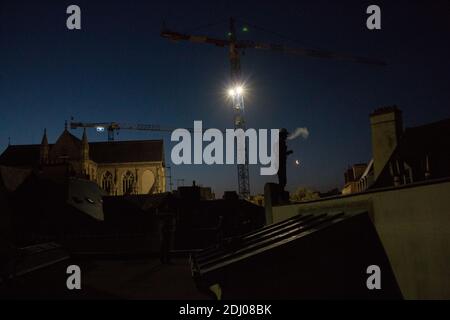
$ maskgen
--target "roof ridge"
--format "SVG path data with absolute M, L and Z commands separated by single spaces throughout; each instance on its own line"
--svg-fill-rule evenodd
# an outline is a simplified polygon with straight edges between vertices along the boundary
M 410 127 L 406 127 L 405 130 L 411 130 L 424 128 L 433 126 L 438 124 L 442 124 L 445 123 L 450 122 L 450 118 L 446 118 L 446 119 L 439 120 L 434 122 L 423 124 L 416 126 Z
M 23 147 L 36 146 L 40 146 L 40 144 L 12 144 L 6 147 Z
M 101 141 L 89 142 L 89 144 L 108 144 L 123 143 L 127 143 L 132 142 L 137 143 L 137 142 L 141 143 L 148 142 L 162 142 L 165 140 L 161 139 L 149 139 L 147 140 L 130 140 L 112 141 Z

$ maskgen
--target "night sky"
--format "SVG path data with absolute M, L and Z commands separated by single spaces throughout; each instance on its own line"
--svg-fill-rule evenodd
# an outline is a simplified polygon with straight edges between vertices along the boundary
M 285 128 L 307 127 L 311 134 L 307 140 L 298 139 L 291 142 L 289 147 L 295 151 L 288 162 L 288 189 L 305 186 L 325 191 L 343 185 L 343 174 L 348 165 L 368 161 L 371 157 L 369 114 L 377 107 L 396 104 L 403 110 L 405 126 L 413 126 L 450 117 L 450 5 L 449 1 L 158 1 L 79 1 L 0 0 L 0 150 L 5 150 L 10 136 L 12 144 L 40 143 L 43 131 L 47 127 L 50 144 L 54 142 L 64 128 L 64 122 L 73 116 L 76 120 L 88 122 L 115 121 L 119 122 L 158 124 L 165 127 L 192 127 L 194 120 L 202 120 L 205 127 L 232 128 L 233 113 L 224 93 L 228 85 L 229 65 L 227 49 L 186 42 L 173 43 L 159 36 L 163 19 L 168 27 L 177 31 L 225 38 L 227 34 L 227 20 L 231 15 L 248 24 L 249 32 L 237 34 L 241 38 L 299 46 L 327 49 L 383 59 L 390 64 L 384 68 L 345 62 L 307 58 L 248 49 L 242 59 L 242 71 L 247 84 L 246 108 L 247 126 L 255 128 Z M 173 167 L 173 182 L 179 179 L 213 187 L 219 197 L 224 190 L 237 190 L 236 166 L 184 166 Z M 169 166 L 172 143 L 168 134 L 122 131 L 116 140 L 164 138 L 166 142 L 166 158 Z M 366 27 L 366 7 L 377 3 L 382 9 L 382 31 L 369 31 Z M 71 4 L 80 5 L 82 13 L 82 31 L 69 31 L 66 27 L 66 7 Z M 264 182 L 277 180 L 260 176 L 259 165 L 251 167 L 251 193 L 262 192 Z M 91 129 L 88 133 L 89 141 L 107 140 L 107 135 Z M 301 166 L 294 166 L 295 159 L 300 159 Z M 81 129 L 73 134 L 81 136 Z

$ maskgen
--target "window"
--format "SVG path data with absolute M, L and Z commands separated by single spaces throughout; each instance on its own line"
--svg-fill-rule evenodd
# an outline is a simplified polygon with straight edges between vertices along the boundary
M 135 182 L 134 175 L 129 171 L 127 171 L 123 177 L 123 189 L 122 187 L 123 194 L 132 194 L 134 190 L 134 180 Z
M 103 189 L 109 194 L 113 193 L 112 192 L 113 180 L 113 175 L 108 171 L 103 175 L 102 182 L 102 189 Z

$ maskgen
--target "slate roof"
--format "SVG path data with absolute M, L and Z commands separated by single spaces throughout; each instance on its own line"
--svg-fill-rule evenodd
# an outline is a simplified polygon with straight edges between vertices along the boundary
M 399 145 L 399 151 L 405 154 L 413 154 L 437 151 L 440 152 L 446 151 L 445 149 L 449 150 L 450 144 L 450 119 L 446 119 L 441 121 L 421 126 L 409 128 L 406 128 Z
M 164 157 L 163 155 L 164 151 L 163 140 L 143 140 L 139 141 L 129 141 L 107 142 L 99 142 L 89 143 L 89 153 L 92 160 L 98 163 L 114 163 L 137 162 L 153 162 L 164 161 Z
M 385 251 L 374 226 L 367 212 L 354 209 L 339 212 L 337 208 L 327 208 L 331 211 L 317 211 L 301 214 L 281 222 L 273 224 L 241 236 L 225 239 L 218 245 L 192 255 L 191 268 L 194 280 L 201 291 L 207 293 L 214 292 L 216 298 L 225 300 L 258 299 L 262 300 L 275 299 L 401 299 L 402 296 Z M 367 267 L 372 264 L 378 265 L 383 272 L 383 290 L 367 290 L 365 278 L 361 281 Z
M 269 225 L 265 227 L 240 237 L 235 238 L 223 243 L 220 247 L 216 247 L 204 250 L 195 256 L 192 265 L 193 273 L 200 275 L 236 262 L 251 256 L 257 255 L 264 251 L 276 249 L 278 247 L 306 236 L 312 233 L 353 216 L 355 214 L 344 214 L 344 212 L 330 214 L 326 213 L 315 215 L 299 215 L 276 224 Z
M 140 141 L 129 141 L 107 142 L 97 142 L 89 143 L 89 150 L 90 158 L 97 163 L 115 163 L 138 162 L 155 162 L 164 161 L 164 151 L 163 140 L 144 140 Z M 33 145 L 10 145 L 0 156 L 0 164 L 8 166 L 33 167 L 39 165 L 40 153 L 40 144 Z M 49 145 L 51 151 L 54 144 Z
M 33 166 L 39 162 L 40 156 L 40 145 L 10 145 L 0 156 L 0 164 L 8 166 Z
M 393 185 L 393 181 L 390 171 L 390 163 L 396 163 L 394 161 L 405 162 L 411 167 L 413 178 L 415 182 L 424 180 L 425 168 L 425 160 L 428 156 L 429 165 L 432 179 L 436 179 L 450 177 L 450 166 L 447 164 L 450 163 L 450 119 L 444 120 L 416 127 L 406 128 L 402 135 L 396 148 L 386 164 L 377 180 L 371 188 L 387 187 Z

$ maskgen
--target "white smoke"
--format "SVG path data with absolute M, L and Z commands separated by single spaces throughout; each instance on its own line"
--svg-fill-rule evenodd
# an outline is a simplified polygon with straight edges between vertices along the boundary
M 292 140 L 297 138 L 299 137 L 303 137 L 301 138 L 307 139 L 309 136 L 309 130 L 306 128 L 296 128 L 293 133 L 289 134 L 290 135 L 286 138 L 289 140 Z

